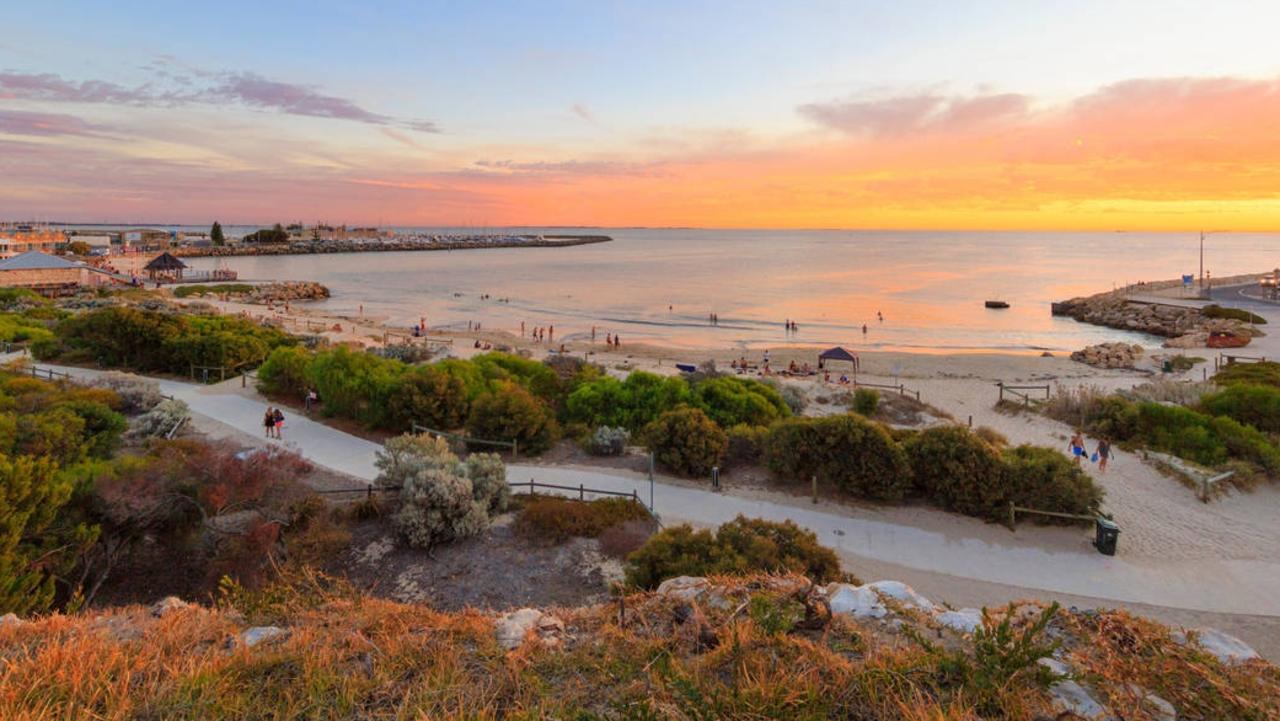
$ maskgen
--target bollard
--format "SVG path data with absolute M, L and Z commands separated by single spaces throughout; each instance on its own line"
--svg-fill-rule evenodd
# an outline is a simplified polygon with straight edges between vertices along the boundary
M 817 480 L 817 476 L 813 475 L 811 478 L 812 503 L 817 505 L 818 501 Z
M 712 484 L 713 490 L 718 491 L 720 490 L 719 475 L 719 467 L 717 466 L 712 468 Z
M 968 426 L 971 430 L 973 426 L 973 416 L 970 414 L 968 417 Z

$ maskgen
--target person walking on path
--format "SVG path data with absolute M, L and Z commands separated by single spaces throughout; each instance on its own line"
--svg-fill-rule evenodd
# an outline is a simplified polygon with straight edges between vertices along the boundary
M 280 440 L 282 437 L 281 433 L 284 423 L 284 415 L 280 409 L 276 408 L 273 415 L 275 438 Z
M 269 438 L 273 437 L 274 428 L 275 428 L 274 408 L 268 407 L 264 416 L 263 422 L 265 437 Z
M 1100 473 L 1105 474 L 1109 458 L 1111 454 L 1111 445 L 1108 439 L 1102 438 L 1096 446 L 1095 453 L 1098 459 L 1099 469 Z
M 1071 438 L 1069 444 L 1069 450 L 1076 464 L 1080 465 L 1082 457 L 1085 456 L 1084 442 L 1082 433 L 1077 430 Z

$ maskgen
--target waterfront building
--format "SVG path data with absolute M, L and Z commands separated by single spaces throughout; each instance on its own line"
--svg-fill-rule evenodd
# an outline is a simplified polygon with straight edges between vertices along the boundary
M 0 224 L 0 258 L 6 258 L 32 251 L 54 253 L 67 239 L 63 231 L 26 223 Z

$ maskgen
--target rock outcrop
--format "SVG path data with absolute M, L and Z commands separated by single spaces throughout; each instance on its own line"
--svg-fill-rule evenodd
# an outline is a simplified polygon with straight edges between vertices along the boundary
M 1109 342 L 1087 347 L 1071 354 L 1070 359 L 1093 366 L 1111 369 L 1134 368 L 1139 359 L 1143 356 L 1144 350 L 1140 345 L 1120 342 Z
M 1180 348 L 1204 347 L 1209 336 L 1212 332 L 1250 333 L 1248 325 L 1238 320 L 1206 317 L 1198 308 L 1147 302 L 1130 301 L 1120 290 L 1077 298 L 1052 304 L 1053 315 L 1068 316 L 1080 322 L 1153 335 L 1166 338 L 1165 347 Z

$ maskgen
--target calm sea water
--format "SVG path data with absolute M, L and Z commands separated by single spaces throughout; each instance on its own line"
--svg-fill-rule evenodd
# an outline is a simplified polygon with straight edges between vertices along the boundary
M 646 341 L 685 347 L 745 347 L 840 344 L 863 349 L 1024 352 L 1070 350 L 1105 340 L 1121 339 L 1155 345 L 1155 338 L 1085 325 L 1050 315 L 1050 302 L 1140 280 L 1166 279 L 1198 271 L 1197 234 L 659 230 L 614 229 L 612 243 L 557 249 L 515 249 L 231 258 L 220 261 L 246 279 L 313 279 L 330 287 L 335 297 L 319 305 L 332 311 L 380 316 L 408 327 L 424 315 L 431 327 L 465 328 L 468 321 L 480 322 L 488 329 L 518 330 L 520 325 L 555 325 L 557 338 L 584 337 L 593 325 L 633 342 Z M 1223 234 L 1208 237 L 1205 266 L 1215 276 L 1254 272 L 1280 265 L 1280 234 Z M 987 298 L 1010 302 L 1009 310 L 985 310 Z M 197 259 L 196 268 L 213 268 L 219 260 Z M 800 324 L 796 334 L 783 331 L 787 318 Z M 590 232 L 570 229 L 542 229 L 533 232 Z M 718 326 L 707 323 L 711 312 L 719 314 Z

